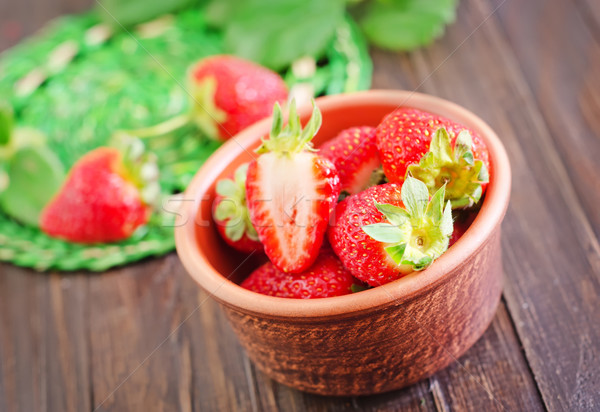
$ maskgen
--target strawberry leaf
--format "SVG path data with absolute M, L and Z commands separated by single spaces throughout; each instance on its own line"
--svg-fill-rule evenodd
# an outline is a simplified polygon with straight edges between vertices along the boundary
M 366 225 L 361 228 L 372 238 L 380 242 L 387 243 L 397 243 L 402 242 L 405 236 L 403 231 L 398 227 L 394 225 L 387 223 L 374 223 L 376 224 Z
M 225 228 L 225 232 L 226 236 L 234 242 L 240 240 L 243 236 L 245 232 L 246 228 L 245 222 L 240 219 L 233 219 L 228 221 Z
M 376 204 L 376 207 L 393 225 L 400 226 L 406 223 L 409 218 L 410 220 L 410 214 L 405 210 L 397 206 L 389 204 Z
M 402 244 L 391 246 L 386 247 L 385 249 L 388 255 L 399 265 L 401 265 L 406 247 L 406 243 L 402 243 Z
M 224 197 L 232 197 L 236 195 L 237 191 L 237 187 L 235 183 L 230 179 L 222 179 L 217 182 L 216 187 L 216 192 L 220 195 Z
M 451 139 L 445 128 L 438 128 L 432 138 L 428 152 L 420 159 L 419 163 L 410 165 L 407 169 L 407 174 L 423 182 L 432 196 L 441 186 L 445 186 L 445 199 L 451 201 L 453 208 L 469 207 L 475 204 L 480 200 L 483 190 L 481 185 L 489 180 L 487 169 L 482 161 L 474 159 L 472 148 L 472 138 L 469 132 L 465 130 L 461 131 L 457 136 L 454 148 L 451 147 Z
M 443 34 L 445 25 L 454 22 L 458 0 L 389 0 L 387 1 L 374 1 L 369 4 L 360 23 L 369 40 L 379 47 L 394 50 L 411 50 L 428 44 Z
M 260 154 L 271 152 L 287 155 L 298 153 L 304 150 L 312 150 L 311 140 L 319 129 L 322 123 L 322 115 L 314 100 L 312 101 L 313 111 L 311 116 L 303 131 L 300 118 L 297 114 L 295 100 L 292 100 L 289 105 L 288 123 L 282 130 L 281 109 L 278 103 L 275 103 L 273 113 L 272 128 L 268 139 L 262 139 L 262 145 L 255 151 Z
M 54 153 L 46 145 L 33 145 L 21 148 L 14 153 L 8 163 L 8 187 L 0 195 L 0 207 L 10 216 L 22 223 L 38 227 L 40 213 L 52 197 L 58 190 L 65 177 L 64 168 Z
M 444 207 L 445 185 L 444 185 L 435 193 L 427 207 L 427 216 L 431 218 L 435 222 L 440 222 L 443 217 Z
M 345 8 L 345 0 L 214 0 L 209 6 L 211 22 L 223 26 L 225 46 L 228 52 L 254 61 L 276 70 L 283 68 L 302 56 L 319 56 L 331 40 L 336 28 L 343 19 Z M 215 2 L 228 4 L 214 6 Z
M 3 102 L 0 102 L 0 146 L 7 146 L 10 142 L 14 121 L 12 109 L 9 105 Z
M 401 198 L 409 214 L 414 217 L 419 218 L 424 215 L 429 199 L 429 192 L 426 185 L 422 182 L 410 176 L 408 176 L 401 188 Z

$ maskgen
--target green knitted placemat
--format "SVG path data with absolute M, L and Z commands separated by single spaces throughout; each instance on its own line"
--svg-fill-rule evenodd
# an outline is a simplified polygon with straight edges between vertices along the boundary
M 18 125 L 37 128 L 47 135 L 50 146 L 67 169 L 87 151 L 106 144 L 114 131 L 149 126 L 183 112 L 188 107 L 188 96 L 181 86 L 188 66 L 199 58 L 223 52 L 221 33 L 208 28 L 199 10 L 188 10 L 130 32 L 102 33 L 99 17 L 94 13 L 60 18 L 49 25 L 37 36 L 0 55 L 0 95 L 14 106 Z M 118 243 L 89 246 L 69 243 L 48 237 L 38 229 L 21 225 L 0 211 L 0 260 L 39 270 L 88 270 L 99 271 L 154 255 L 160 255 L 174 249 L 173 224 L 174 213 L 155 214 L 149 223 L 130 238 Z M 310 80 L 317 95 L 338 93 L 366 89 L 370 86 L 371 64 L 364 40 L 350 19 L 345 19 Z M 171 134 L 150 140 L 146 145 L 158 155 L 161 174 L 160 183 L 164 198 L 184 190 L 194 173 L 219 145 L 188 127 Z M 282 74 L 290 87 L 298 81 L 289 69 Z M 61 65 L 60 53 L 69 57 Z M 47 65 L 54 60 L 60 64 Z

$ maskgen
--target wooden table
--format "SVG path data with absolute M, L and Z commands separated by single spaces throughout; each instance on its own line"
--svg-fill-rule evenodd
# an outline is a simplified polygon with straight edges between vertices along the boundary
M 0 266 L 0 411 L 125 411 L 331 410 L 474 411 L 600 410 L 600 138 L 600 2 L 593 0 L 463 0 L 456 21 L 444 37 L 429 48 L 408 54 L 372 50 L 375 66 L 374 87 L 416 90 L 452 100 L 479 114 L 498 132 L 512 160 L 514 178 L 511 203 L 503 227 L 505 292 L 494 321 L 482 338 L 456 363 L 427 380 L 406 389 L 378 396 L 354 398 L 329 398 L 305 394 L 273 382 L 255 369 L 243 352 L 218 307 L 188 277 L 175 254 L 99 274 L 37 273 L 5 264 Z M 0 3 L 0 50 L 9 46 L 58 14 L 84 10 L 92 0 L 22 0 Z

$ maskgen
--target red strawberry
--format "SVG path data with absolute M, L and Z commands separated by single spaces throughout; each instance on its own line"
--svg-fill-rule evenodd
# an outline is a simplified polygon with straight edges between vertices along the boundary
M 402 183 L 408 173 L 425 183 L 431 194 L 435 193 L 442 185 L 446 184 L 446 199 L 451 200 L 453 208 L 470 206 L 478 202 L 488 183 L 489 157 L 487 148 L 478 134 L 464 126 L 443 117 L 412 108 L 402 107 L 387 115 L 377 128 L 377 145 L 385 173 L 390 182 Z
M 329 229 L 328 236 L 333 249 L 344 265 L 357 278 L 375 287 L 397 279 L 416 270 L 422 270 L 428 266 L 447 249 L 452 229 L 451 207 L 449 201 L 444 208 L 444 190 L 443 186 L 430 200 L 427 188 L 423 183 L 409 176 L 402 187 L 393 183 L 371 187 L 360 193 L 349 197 L 340 202 L 336 208 L 334 225 Z
M 341 190 L 345 191 L 351 194 L 357 193 L 369 186 L 372 181 L 373 173 L 381 164 L 379 160 L 376 144 L 376 138 L 375 128 L 366 126 L 350 128 L 342 131 L 334 138 L 326 142 L 321 146 L 319 154 L 324 157 L 332 161 L 338 171 L 340 178 Z
M 221 55 L 202 59 L 191 67 L 188 75 L 194 100 L 192 118 L 208 135 L 214 138 L 227 139 L 236 134 L 246 127 L 270 115 L 273 105 L 277 102 L 282 103 L 286 101 L 288 94 L 286 84 L 278 74 L 266 68 L 249 61 L 233 56 Z
M 49 235 L 69 241 L 88 244 L 119 241 L 130 237 L 137 228 L 146 223 L 150 215 L 149 200 L 159 194 L 157 179 L 158 170 L 152 160 L 138 151 L 139 146 L 124 155 L 117 149 L 106 147 L 96 149 L 86 154 L 74 165 L 58 193 L 43 210 L 40 220 L 40 228 Z M 145 180 L 149 180 L 148 184 L 142 188 Z
M 327 228 L 329 217 L 337 201 L 340 191 L 339 177 L 333 164 L 328 160 L 311 151 L 310 141 L 321 125 L 321 113 L 315 105 L 312 116 L 303 131 L 300 122 L 300 118 L 296 115 L 295 102 L 290 103 L 289 124 L 282 129 L 281 108 L 276 104 L 273 116 L 273 124 L 270 136 L 257 151 L 261 155 L 250 164 L 246 183 L 247 202 L 251 220 L 270 260 L 283 272 L 301 273 L 310 267 L 317 257 Z
M 272 263 L 268 262 L 256 269 L 249 277 L 245 279 L 241 286 L 255 292 L 272 296 L 301 299 L 322 298 L 350 294 L 353 285 L 358 283 L 329 248 L 323 248 L 313 265 L 304 272 L 295 274 L 282 272 Z
M 251 222 L 246 204 L 246 191 L 245 187 L 248 165 L 247 163 L 242 165 L 235 171 L 234 180 L 230 179 L 222 179 L 217 182 L 216 189 L 217 194 L 213 206 L 213 216 L 219 232 L 225 241 L 231 246 L 238 250 L 248 253 L 254 251 L 263 251 L 263 246 L 258 239 L 258 235 Z

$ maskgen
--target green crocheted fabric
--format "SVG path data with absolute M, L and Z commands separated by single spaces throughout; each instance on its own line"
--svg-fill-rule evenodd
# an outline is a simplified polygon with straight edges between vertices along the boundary
M 104 38 L 94 30 L 101 21 L 95 13 L 61 18 L 48 26 L 39 35 L 0 55 L 0 95 L 13 105 L 18 125 L 36 128 L 46 134 L 51 148 L 67 169 L 87 151 L 106 144 L 114 131 L 150 126 L 186 111 L 189 99 L 182 87 L 188 65 L 205 56 L 222 53 L 222 37 L 220 33 L 208 28 L 198 10 L 188 10 L 163 20 L 160 24 L 136 30 L 111 34 Z M 155 215 L 147 225 L 123 242 L 92 246 L 73 244 L 48 237 L 38 229 L 21 225 L 0 211 L 0 260 L 39 270 L 87 270 L 99 271 L 154 255 L 160 255 L 174 249 L 173 214 Z M 309 79 L 317 94 L 330 94 L 366 89 L 370 86 L 371 66 L 365 42 L 349 18 L 339 28 L 314 76 Z M 173 134 L 149 140 L 149 149 L 158 154 L 161 174 L 160 183 L 164 197 L 183 191 L 195 172 L 219 145 L 188 127 Z M 62 53 L 75 55 L 64 64 L 47 66 L 52 52 L 62 48 Z M 290 87 L 298 81 L 289 70 L 282 74 Z M 43 68 L 43 83 L 39 79 L 39 68 Z

